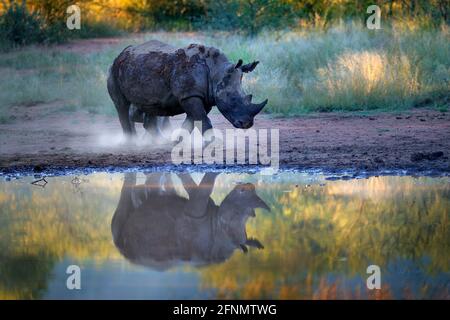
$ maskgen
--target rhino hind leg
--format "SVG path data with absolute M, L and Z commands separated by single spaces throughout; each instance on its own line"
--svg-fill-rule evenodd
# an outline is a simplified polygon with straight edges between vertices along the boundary
M 120 90 L 113 76 L 110 72 L 109 78 L 108 76 L 107 86 L 109 94 L 115 106 L 118 113 L 120 123 L 122 128 L 125 135 L 129 137 L 134 136 L 136 132 L 134 124 L 130 119 L 130 114 L 129 116 L 130 108 L 130 103 L 125 97 Z
M 139 109 L 139 108 L 132 104 L 131 105 L 129 111 L 129 117 L 130 121 L 139 123 L 143 123 L 144 121 L 144 112 Z
M 171 136 L 170 135 L 172 131 L 172 125 L 171 127 L 170 117 L 163 116 L 165 117 L 158 117 L 158 123 L 161 133 L 167 135 Z
M 164 144 L 170 141 L 164 134 L 164 127 L 168 127 L 171 122 L 167 123 L 168 117 L 164 117 L 152 116 L 144 113 L 143 120 L 143 124 L 144 128 L 155 144 Z

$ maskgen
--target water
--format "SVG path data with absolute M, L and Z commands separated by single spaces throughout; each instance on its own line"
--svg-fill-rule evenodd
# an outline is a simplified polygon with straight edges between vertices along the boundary
M 365 179 L 331 181 L 318 174 L 283 172 L 274 176 L 232 173 L 154 173 L 146 174 L 140 173 L 96 173 L 78 177 L 70 176 L 48 177 L 45 187 L 30 184 L 36 178 L 26 177 L 10 181 L 0 180 L 0 299 L 94 299 L 134 298 L 139 299 L 255 298 L 292 299 L 395 299 L 450 298 L 450 234 L 449 230 L 450 178 L 384 176 Z M 68 290 L 66 269 L 70 264 L 81 267 L 81 290 Z M 369 290 L 366 285 L 368 265 L 379 265 L 381 273 L 381 290 Z

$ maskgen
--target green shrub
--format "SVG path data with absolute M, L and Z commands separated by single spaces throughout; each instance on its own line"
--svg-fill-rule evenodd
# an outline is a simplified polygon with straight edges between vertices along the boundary
M 0 44 L 1 48 L 6 49 L 37 43 L 60 43 L 65 41 L 70 37 L 69 30 L 66 28 L 65 21 L 55 21 L 50 23 L 44 19 L 42 15 L 38 11 L 30 12 L 26 5 L 26 1 L 19 2 L 12 0 L 8 4 L 4 3 L 5 10 L 0 17 Z
M 20 46 L 29 44 L 42 42 L 44 39 L 44 33 L 43 29 L 44 23 L 38 14 L 29 12 L 24 1 L 20 4 L 14 1 L 7 5 L 5 12 L 0 17 L 0 38 L 4 46 Z
M 230 0 L 226 1 L 209 1 L 207 10 L 208 14 L 203 16 L 199 21 L 200 26 L 206 25 L 209 29 L 235 31 L 247 35 L 254 36 L 262 30 L 266 30 L 281 29 L 291 27 L 295 21 L 296 14 L 292 11 L 292 6 L 282 1 L 274 0 L 255 0 L 249 1 Z
M 73 36 L 79 38 L 90 38 L 111 37 L 118 36 L 124 33 L 115 27 L 110 25 L 105 22 L 99 21 L 82 21 L 81 29 L 72 31 Z

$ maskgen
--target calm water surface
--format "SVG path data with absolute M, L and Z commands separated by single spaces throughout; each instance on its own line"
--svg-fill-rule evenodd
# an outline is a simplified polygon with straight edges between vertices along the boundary
M 77 177 L 71 176 L 49 177 L 45 187 L 32 185 L 33 177 L 8 181 L 0 179 L 0 299 L 100 299 L 131 298 L 135 299 L 262 298 L 286 299 L 395 299 L 450 298 L 450 181 L 448 177 L 439 178 L 387 176 L 364 179 L 331 181 L 320 175 L 284 172 L 274 176 L 230 173 L 148 173 L 99 173 Z M 366 284 L 367 266 L 379 265 L 381 272 L 381 290 L 368 290 Z M 78 265 L 81 269 L 81 290 L 67 290 L 68 265 Z

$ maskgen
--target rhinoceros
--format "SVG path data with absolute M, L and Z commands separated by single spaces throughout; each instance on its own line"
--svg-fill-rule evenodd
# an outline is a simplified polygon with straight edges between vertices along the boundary
M 261 249 L 263 245 L 256 239 L 248 238 L 246 232 L 246 222 L 249 217 L 255 217 L 254 209 L 259 207 L 269 210 L 268 206 L 255 192 L 255 187 L 251 184 L 238 184 L 225 198 L 220 205 L 216 205 L 210 197 L 217 174 L 207 172 L 198 186 L 189 174 L 180 174 L 179 177 L 189 199 L 177 192 L 170 174 L 153 173 L 148 175 L 145 184 L 136 185 L 136 173 L 126 173 L 118 205 L 113 217 L 111 226 L 114 243 L 124 257 L 134 263 L 162 271 L 179 265 L 188 264 L 195 266 L 200 266 L 222 262 L 229 258 L 235 250 L 241 250 L 246 253 L 249 246 Z
M 167 117 L 186 113 L 186 118 L 183 124 L 184 129 L 192 131 L 195 123 L 201 123 L 203 133 L 212 127 L 208 114 L 214 105 L 224 116 L 235 128 L 250 128 L 253 124 L 254 118 L 264 107 L 267 103 L 267 99 L 259 104 L 252 103 L 252 95 L 245 95 L 241 85 L 243 73 L 247 73 L 253 71 L 259 62 L 255 61 L 245 65 L 241 59 L 236 63 L 231 63 L 221 51 L 213 47 L 208 47 L 198 44 L 192 44 L 183 48 L 177 48 L 159 41 L 153 40 L 136 46 L 130 46 L 124 49 L 117 57 L 110 68 L 107 83 L 108 91 L 115 105 L 123 131 L 128 137 L 136 134 L 134 123 L 139 122 L 143 123 L 145 129 L 152 134 L 157 134 L 169 125 Z

